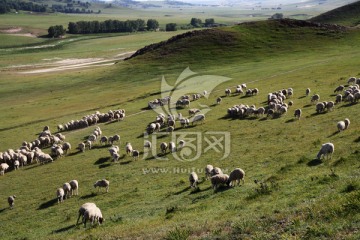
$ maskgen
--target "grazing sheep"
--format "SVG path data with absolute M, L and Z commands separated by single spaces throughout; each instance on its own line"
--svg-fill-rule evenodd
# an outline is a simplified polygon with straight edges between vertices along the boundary
M 297 117 L 295 118 L 300 119 L 302 112 L 302 110 L 300 109 L 296 109 L 294 113 L 294 117 Z
M 109 184 L 110 182 L 108 180 L 104 179 L 100 180 L 99 180 L 94 183 L 94 188 L 99 187 L 98 190 L 99 192 L 100 190 L 100 188 L 106 188 L 106 192 L 108 192 L 109 188 Z
M 334 93 L 341 92 L 344 90 L 344 86 L 342 85 L 338 86 L 334 91 Z
M 81 152 L 85 152 L 86 146 L 84 142 L 78 144 L 78 148 Z
M 330 160 L 334 151 L 334 144 L 332 143 L 326 143 L 324 144 L 323 144 L 320 150 L 317 155 L 317 159 L 319 159 L 320 160 L 322 156 L 327 159 L 330 158 Z
M 166 142 L 162 142 L 160 145 L 160 149 L 163 154 L 165 154 L 168 147 L 168 144 Z
M 356 79 L 356 77 L 351 77 L 349 78 L 347 83 L 350 84 L 351 83 L 355 83 Z
M 196 188 L 197 186 L 198 180 L 199 182 L 198 175 L 195 173 L 197 172 L 191 172 L 189 176 L 190 187 L 192 188 Z
M 189 125 L 190 122 L 189 119 L 185 118 L 181 118 L 183 119 L 180 119 L 180 123 L 183 128 Z
M 215 167 L 211 170 L 210 175 L 213 176 L 214 176 L 218 174 L 223 174 L 222 170 L 218 167 Z
M 171 152 L 176 152 L 176 146 L 174 142 L 169 142 L 169 146 L 168 144 L 169 150 Z
M 222 98 L 220 97 L 219 96 L 216 100 L 216 103 L 219 104 L 222 102 Z
M 212 176 L 211 173 L 213 169 L 213 166 L 211 165 L 207 165 L 205 168 L 205 175 L 206 179 L 208 179 Z
M 335 103 L 333 101 L 329 101 L 328 103 L 327 101 L 326 107 L 328 111 L 332 111 L 334 107 Z
M 338 132 L 342 131 L 346 129 L 346 126 L 344 121 L 339 121 L 337 124 L 337 126 Z
M 4 175 L 5 171 L 7 171 L 9 167 L 10 166 L 6 163 L 1 163 L 0 166 L 0 175 Z
M 103 216 L 102 215 L 101 210 L 97 207 L 90 207 L 84 212 L 83 219 L 84 227 L 86 227 L 86 222 L 88 221 L 92 222 L 91 223 L 92 226 L 96 221 L 100 226 L 104 220 Z
M 13 196 L 9 196 L 8 198 L 8 202 L 10 209 L 13 209 L 16 196 L 14 194 Z
M 65 154 L 69 154 L 67 153 L 70 152 L 71 150 L 71 144 L 68 142 L 64 142 L 62 146 L 62 150 L 63 150 Z
M 146 140 L 144 143 L 144 148 L 150 149 L 152 147 L 152 143 L 150 141 Z
M 140 152 L 137 150 L 132 150 L 132 155 L 134 160 L 137 160 L 139 158 Z
M 179 150 L 183 148 L 185 145 L 185 141 L 184 140 L 180 140 L 178 144 L 178 148 L 176 149 L 180 149 Z
M 228 184 L 229 176 L 226 174 L 218 174 L 216 175 L 215 175 L 210 178 L 212 186 L 214 190 L 215 191 L 216 191 L 220 185 L 228 185 L 229 183 Z
M 311 97 L 311 101 L 312 103 L 317 102 L 320 100 L 320 95 L 318 94 L 316 94 Z
M 243 183 L 244 184 L 245 182 L 244 177 L 245 179 L 245 174 L 244 170 L 240 169 L 241 168 L 236 168 L 230 173 L 228 183 L 229 186 L 235 186 L 235 184 L 240 185 L 240 179 Z
M 226 96 L 230 96 L 231 92 L 231 89 L 225 89 L 225 94 Z
M 77 180 L 71 180 L 69 183 L 71 187 L 71 195 L 78 195 L 78 193 L 79 185 Z
M 127 142 L 125 147 L 125 151 L 127 155 L 131 155 L 133 150 L 133 148 L 131 144 L 132 143 Z
M 336 95 L 335 104 L 342 102 L 342 95 L 341 94 L 338 94 Z
M 194 109 L 189 109 L 188 112 L 190 116 L 195 115 L 195 114 L 200 112 L 200 109 L 192 108 Z
M 316 104 L 316 112 L 319 113 L 323 112 L 325 109 L 325 104 L 321 102 L 320 102 Z
M 192 125 L 196 122 L 204 122 L 205 120 L 205 115 L 203 114 L 197 114 L 199 115 L 195 115 L 192 120 Z
M 170 133 L 169 134 L 175 130 L 176 129 L 172 126 L 169 126 L 166 131 L 168 132 L 166 133 Z
M 345 129 L 347 129 L 348 128 L 350 124 L 350 120 L 347 118 L 346 117 L 344 121 L 345 125 Z
M 248 86 L 244 83 L 240 85 L 242 88 L 246 89 L 247 87 Z
M 105 144 L 103 145 L 107 144 L 108 140 L 108 137 L 106 136 L 102 136 L 100 139 L 100 144 Z
M 63 184 L 63 189 L 65 194 L 65 198 L 68 198 L 70 194 L 71 190 L 71 185 L 70 184 L 66 182 L 66 183 Z
M 310 88 L 307 88 L 305 93 L 307 97 L 309 95 L 311 91 Z
M 95 208 L 96 206 L 96 204 L 94 203 L 84 203 L 79 209 L 78 214 L 79 212 L 78 217 L 76 224 L 77 226 L 79 221 L 79 220 L 81 216 L 84 216 L 85 211 L 91 208 Z
M 58 202 L 59 203 L 63 202 L 65 193 L 64 194 L 64 189 L 62 188 L 58 188 L 56 192 L 56 194 Z

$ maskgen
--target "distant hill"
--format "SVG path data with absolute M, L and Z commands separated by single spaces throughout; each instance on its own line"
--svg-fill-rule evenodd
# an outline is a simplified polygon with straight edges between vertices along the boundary
M 309 20 L 312 21 L 322 23 L 329 23 L 340 24 L 348 26 L 354 26 L 359 24 L 360 22 L 360 1 L 355 2 L 332 10 L 324 13 Z

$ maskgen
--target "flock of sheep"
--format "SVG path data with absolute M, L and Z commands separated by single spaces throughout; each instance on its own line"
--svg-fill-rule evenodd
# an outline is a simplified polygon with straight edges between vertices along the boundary
M 15 169 L 35 162 L 43 164 L 66 155 L 71 149 L 71 144 L 65 141 L 66 137 L 59 132 L 64 131 L 87 127 L 96 124 L 116 120 L 123 120 L 125 116 L 125 110 L 121 109 L 104 113 L 98 112 L 85 116 L 81 120 L 71 121 L 65 124 L 58 125 L 58 133 L 52 135 L 48 126 L 44 127 L 38 138 L 31 142 L 24 141 L 17 150 L 9 149 L 4 152 L 0 152 L 0 174 L 2 175 L 10 169 Z M 241 118 L 264 115 L 268 117 L 281 116 L 287 113 L 289 108 L 294 104 L 292 100 L 285 102 L 286 99 L 291 99 L 294 94 L 293 88 L 288 88 L 267 94 L 267 105 L 256 108 L 255 105 L 238 104 L 227 109 L 227 114 L 232 117 Z M 183 129 L 191 123 L 204 122 L 205 116 L 199 109 L 193 108 L 188 110 L 189 118 L 184 118 L 181 113 L 177 116 L 160 114 L 147 126 L 146 131 L 150 134 L 159 131 L 164 127 L 169 133 L 175 130 L 176 122 L 180 122 Z M 350 78 L 347 84 L 354 84 L 345 88 L 342 84 L 333 91 L 337 93 L 335 101 L 320 102 L 319 94 L 312 95 L 310 101 L 316 104 L 316 112 L 321 113 L 326 110 L 332 111 L 336 105 L 343 101 L 353 104 L 360 99 L 359 85 L 360 79 Z M 236 168 L 228 175 L 223 173 L 220 168 L 208 164 L 205 168 L 205 178 L 210 180 L 212 188 L 216 191 L 221 185 L 234 186 L 239 185 L 241 180 L 245 184 L 245 171 L 240 168 Z M 109 144 L 110 148 L 108 150 L 112 161 L 116 162 L 120 159 L 119 146 L 113 144 L 120 142 L 120 136 L 116 134 L 109 137 L 103 136 L 101 130 L 98 125 L 84 142 L 79 143 L 77 148 L 82 152 L 92 147 L 98 140 L 100 144 Z M 93 203 L 87 203 L 80 206 L 77 224 L 81 216 L 85 227 L 87 221 L 101 224 L 104 220 L 100 209 Z M 79 184 L 77 180 L 72 180 L 56 190 L 56 196 L 59 204 L 72 195 L 78 195 Z M 185 146 L 185 141 L 181 140 L 176 144 L 172 142 L 161 142 L 160 147 L 161 153 L 178 151 Z M 316 157 L 318 159 L 331 157 L 334 151 L 334 144 L 329 142 L 322 145 Z M 236 86 L 234 94 L 240 95 L 245 92 L 246 96 L 258 95 L 258 88 L 247 89 L 246 83 Z M 127 142 L 125 146 L 126 155 L 131 155 L 135 159 L 139 158 L 140 152 L 132 147 L 131 143 Z M 171 97 L 157 99 L 148 103 L 151 108 L 170 103 Z M 176 101 L 176 106 L 190 107 L 191 96 L 184 96 Z M 189 176 L 190 187 L 197 188 L 199 178 L 196 172 L 191 172 Z M 336 126 L 339 132 L 349 128 L 350 120 L 347 118 L 338 122 Z M 95 182 L 94 187 L 105 188 L 107 193 L 109 189 L 109 180 L 103 179 Z M 300 119 L 303 111 L 299 108 L 294 110 L 294 117 Z M 12 195 L 8 199 L 9 206 L 13 209 L 16 196 Z M 192 100 L 196 100 L 207 94 L 205 90 L 203 95 L 194 93 Z M 152 147 L 150 141 L 145 141 L 144 149 Z M 44 153 L 42 149 L 50 146 L 50 154 Z M 225 96 L 230 96 L 232 91 L 229 87 L 225 92 Z M 217 104 L 222 103 L 222 97 L 216 99 Z M 311 91 L 308 87 L 305 92 L 307 97 Z

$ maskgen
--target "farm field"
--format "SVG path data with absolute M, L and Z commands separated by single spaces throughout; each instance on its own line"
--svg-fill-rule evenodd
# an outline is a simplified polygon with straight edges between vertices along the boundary
M 151 32 L 126 35 L 111 34 L 107 35 L 79 36 L 57 40 L 16 37 L 22 39 L 15 43 L 14 36 L 1 35 L 0 56 L 0 152 L 19 148 L 23 141 L 34 141 L 46 125 L 53 133 L 57 133 L 57 126 L 96 112 L 106 113 L 110 110 L 126 109 L 126 118 L 122 121 L 101 123 L 85 128 L 62 132 L 73 147 L 71 152 L 51 163 L 41 165 L 34 163 L 0 176 L 0 239 L 298 239 L 358 239 L 360 226 L 360 166 L 359 162 L 360 132 L 360 114 L 359 103 L 340 102 L 331 110 L 316 114 L 315 105 L 310 100 L 311 95 L 319 93 L 321 101 L 335 101 L 335 88 L 340 85 L 348 86 L 349 77 L 359 77 L 360 33 L 358 29 L 327 25 L 315 25 L 293 20 L 273 21 L 267 20 L 195 32 L 187 35 L 185 31 L 170 32 Z M 205 122 L 183 129 L 177 121 L 174 134 L 166 134 L 165 128 L 158 134 L 144 135 L 147 125 L 155 119 L 158 113 L 147 108 L 148 102 L 161 97 L 165 81 L 170 87 L 188 83 L 192 86 L 196 80 L 204 84 L 191 90 L 209 90 L 207 97 L 191 102 L 190 108 L 199 108 L 207 112 Z M 295 93 L 284 102 L 294 101 L 286 114 L 279 117 L 253 116 L 231 118 L 226 110 L 236 104 L 267 106 L 267 94 L 292 87 Z M 238 166 L 246 171 L 245 184 L 232 188 L 224 186 L 217 191 L 213 190 L 203 171 L 207 163 L 222 168 L 227 175 Z M 111 161 L 107 145 L 94 144 L 92 149 L 81 152 L 75 148 L 95 130 L 99 126 L 105 136 L 120 135 L 120 160 L 116 163 Z M 75 226 L 79 207 L 86 202 L 94 202 L 101 209 L 105 219 L 104 225 L 91 227 Z M 90 65 L 86 68 L 48 70 L 62 60 L 89 59 L 108 60 L 110 64 Z M 57 204 L 56 189 L 72 179 L 79 180 L 79 194 Z M 184 149 L 175 153 L 160 154 L 159 143 L 177 140 L 179 135 L 189 142 Z M 228 87 L 234 92 L 235 86 L 246 82 L 248 88 L 260 90 L 258 94 L 250 96 L 232 94 L 226 97 L 224 91 Z M 322 143 L 333 142 L 336 147 L 331 159 L 316 160 L 316 156 Z M 122 58 L 147 45 L 170 39 L 156 47 L 125 62 Z M 104 178 L 110 181 L 109 193 L 93 188 L 94 181 Z M 188 178 L 191 171 L 197 171 L 200 180 L 198 189 L 190 189 Z M 142 153 L 137 160 L 125 154 L 126 141 Z M 336 123 L 349 117 L 351 123 L 348 129 L 338 133 Z M 211 148 L 214 132 L 224 136 L 223 141 Z M 16 195 L 15 207 L 9 210 L 6 199 L 11 195 Z M 152 141 L 154 148 L 150 151 L 143 148 L 145 139 Z M 302 117 L 298 120 L 294 118 L 294 110 L 302 108 Z M 188 108 L 180 108 L 176 111 L 188 117 Z M 221 79 L 216 86 L 209 84 L 214 79 Z M 306 87 L 312 89 L 309 97 L 305 95 Z M 201 145 L 193 145 L 194 134 Z M 222 97 L 221 104 L 216 104 L 217 97 Z M 51 47 L 35 48 L 42 45 L 55 45 Z M 50 146 L 42 150 L 49 153 Z M 35 29 L 45 29 L 41 24 Z

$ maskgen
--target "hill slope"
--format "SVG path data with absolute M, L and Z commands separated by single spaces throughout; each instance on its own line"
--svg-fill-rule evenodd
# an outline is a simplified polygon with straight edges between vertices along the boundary
M 359 16 L 360 14 L 360 1 L 355 2 L 335 9 L 324 13 L 320 15 L 310 19 L 310 21 L 318 22 L 323 23 L 327 23 L 340 24 L 350 26 L 355 26 L 359 24 L 360 20 Z

